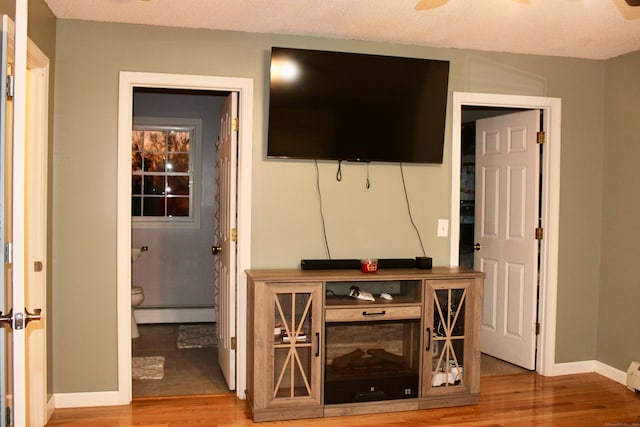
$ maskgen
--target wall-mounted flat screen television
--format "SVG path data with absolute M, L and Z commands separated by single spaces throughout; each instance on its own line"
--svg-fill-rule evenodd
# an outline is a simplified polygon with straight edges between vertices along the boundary
M 271 52 L 270 72 L 267 157 L 274 158 L 387 162 L 442 163 L 449 74 L 449 61 L 274 47 Z

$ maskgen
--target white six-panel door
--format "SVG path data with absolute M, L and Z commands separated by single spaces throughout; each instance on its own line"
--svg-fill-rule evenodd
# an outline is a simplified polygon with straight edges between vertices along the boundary
M 229 389 L 234 390 L 236 386 L 236 351 L 232 344 L 232 338 L 236 338 L 236 285 L 235 281 L 237 276 L 236 265 L 236 239 L 234 235 L 237 225 L 236 209 L 237 145 L 237 112 L 238 96 L 237 92 L 231 92 L 221 107 L 220 118 L 220 132 L 217 150 L 217 159 L 216 182 L 218 194 L 217 219 L 217 234 L 216 238 L 219 249 L 216 261 L 217 291 L 217 308 L 218 360 Z
M 482 332 L 482 352 L 528 369 L 534 369 L 536 341 L 535 329 L 537 300 L 538 248 L 535 232 L 538 222 L 539 202 L 539 148 L 537 142 L 537 132 L 540 127 L 540 111 L 530 110 L 476 121 L 476 169 L 475 236 L 476 250 L 474 260 L 474 267 L 486 273 L 484 292 Z

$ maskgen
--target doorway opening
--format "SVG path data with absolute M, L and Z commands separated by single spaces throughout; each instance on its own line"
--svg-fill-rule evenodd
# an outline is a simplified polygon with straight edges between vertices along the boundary
M 136 244 L 145 249 L 143 257 L 155 251 L 160 251 L 168 244 L 136 242 L 132 238 L 132 223 L 134 190 L 132 176 L 132 141 L 134 121 L 134 92 L 138 89 L 156 94 L 167 90 L 174 91 L 181 95 L 203 94 L 217 96 L 236 93 L 238 125 L 235 131 L 237 138 L 234 148 L 234 179 L 228 184 L 233 186 L 234 226 L 243 230 L 235 242 L 234 251 L 237 261 L 223 282 L 228 288 L 225 294 L 233 297 L 234 304 L 220 302 L 214 306 L 233 307 L 232 311 L 227 310 L 222 316 L 214 312 L 213 281 L 214 274 L 204 272 L 203 277 L 209 276 L 209 288 L 202 290 L 212 298 L 203 305 L 186 304 L 178 299 L 176 304 L 162 299 L 172 292 L 153 293 L 159 272 L 158 267 L 140 276 L 148 283 L 151 303 L 141 316 L 141 323 L 158 323 L 164 325 L 174 325 L 178 323 L 196 323 L 207 327 L 216 319 L 217 333 L 216 349 L 220 368 L 224 375 L 229 389 L 244 390 L 244 369 L 238 369 L 236 374 L 236 366 L 244 366 L 246 350 L 243 346 L 232 347 L 232 341 L 245 342 L 239 338 L 246 332 L 245 307 L 235 305 L 236 298 L 242 300 L 246 292 L 246 279 L 239 273 L 250 267 L 251 209 L 251 152 L 253 85 L 252 79 L 206 76 L 120 72 L 118 154 L 117 270 L 118 306 L 118 391 L 117 402 L 123 404 L 129 403 L 133 397 L 132 382 L 132 250 Z M 209 241 L 205 257 L 210 265 L 215 265 L 210 248 L 215 245 Z M 186 109 L 181 101 L 174 109 L 173 116 Z M 174 234 L 183 235 L 190 225 L 181 224 L 185 229 Z M 212 144 L 216 141 L 203 140 L 203 144 Z M 217 117 L 212 121 L 219 123 L 221 118 Z M 172 264 L 164 258 L 161 263 Z M 244 393 L 236 392 L 239 397 L 244 397 Z M 185 296 L 173 294 L 176 299 Z M 193 268 L 189 268 L 189 274 L 193 275 Z M 145 227 L 141 227 L 144 236 Z
M 554 374 L 557 273 L 559 205 L 560 139 L 560 118 L 561 102 L 558 98 L 455 92 L 453 98 L 452 157 L 452 186 L 450 260 L 451 265 L 460 265 L 461 223 L 461 211 L 462 201 L 460 193 L 462 172 L 462 154 L 463 110 L 465 106 L 476 108 L 534 110 L 540 110 L 544 118 L 542 129 L 546 136 L 546 143 L 540 161 L 540 203 L 539 222 L 546 232 L 539 245 L 539 288 L 537 316 L 539 320 L 539 335 L 535 337 L 537 350 L 535 357 L 535 371 L 545 376 Z M 526 326 L 533 328 L 534 324 Z
M 535 370 L 536 339 L 535 334 L 539 264 L 539 253 L 534 230 L 538 225 L 541 144 L 537 144 L 542 118 L 538 110 L 474 107 L 463 106 L 462 115 L 460 214 L 460 266 L 482 271 L 486 274 L 483 296 L 482 339 L 483 360 L 488 356 L 531 371 Z
M 219 206 L 219 195 L 217 179 L 217 141 L 220 135 L 221 107 L 230 93 L 222 91 L 213 91 L 136 87 L 133 94 L 132 187 L 132 334 L 132 397 L 144 397 L 226 393 L 230 391 L 218 366 L 217 343 L 217 298 L 218 283 L 212 247 L 217 245 Z

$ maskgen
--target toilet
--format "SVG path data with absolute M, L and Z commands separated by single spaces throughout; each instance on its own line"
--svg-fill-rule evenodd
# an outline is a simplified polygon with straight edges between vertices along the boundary
M 131 291 L 131 338 L 137 338 L 140 336 L 137 324 L 134 313 L 135 308 L 141 304 L 144 300 L 144 296 L 143 289 L 137 286 L 132 286 Z

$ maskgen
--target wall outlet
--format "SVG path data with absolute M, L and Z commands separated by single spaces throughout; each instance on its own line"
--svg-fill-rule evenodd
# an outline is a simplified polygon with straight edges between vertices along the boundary
M 437 236 L 440 237 L 448 237 L 449 221 L 448 219 L 440 219 L 438 220 L 437 231 Z

